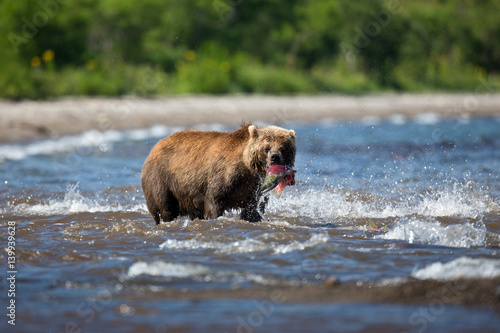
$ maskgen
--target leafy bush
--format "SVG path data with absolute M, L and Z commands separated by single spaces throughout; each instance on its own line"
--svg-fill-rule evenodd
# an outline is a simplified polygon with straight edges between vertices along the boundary
M 236 76 L 237 81 L 241 86 L 244 92 L 255 93 L 281 94 L 298 93 L 312 93 L 317 91 L 309 77 L 296 70 L 289 70 L 269 65 L 265 66 L 257 64 L 249 64 L 246 66 L 241 66 L 238 70 Z

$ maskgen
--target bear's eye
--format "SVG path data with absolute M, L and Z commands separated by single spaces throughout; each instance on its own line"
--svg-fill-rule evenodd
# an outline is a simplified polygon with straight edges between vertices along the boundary
M 270 146 L 266 146 L 265 149 L 265 153 L 267 153 L 271 150 Z
M 280 147 L 279 150 L 280 153 L 283 154 L 284 154 L 285 149 L 282 147 Z

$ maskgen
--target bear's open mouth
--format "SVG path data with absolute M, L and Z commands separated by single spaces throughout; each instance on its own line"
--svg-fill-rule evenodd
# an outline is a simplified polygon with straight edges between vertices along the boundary
M 265 168 L 266 166 L 266 171 L 269 167 L 273 166 L 278 165 L 285 165 L 289 167 L 293 167 L 284 163 L 276 162 L 268 162 L 267 164 L 266 162 Z

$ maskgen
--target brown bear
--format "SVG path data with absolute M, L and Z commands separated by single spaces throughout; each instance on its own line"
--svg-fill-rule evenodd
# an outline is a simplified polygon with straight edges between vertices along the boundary
M 186 130 L 175 133 L 159 141 L 152 149 L 143 166 L 141 177 L 142 186 L 148 209 L 158 225 L 161 219 L 165 222 L 170 221 L 183 214 L 191 218 L 212 219 L 222 216 L 225 211 L 233 209 L 241 209 L 241 219 L 252 222 L 256 222 L 262 220 L 257 208 L 264 212 L 264 204 L 259 205 L 260 194 L 259 190 L 265 176 L 267 166 L 276 164 L 294 165 L 296 151 L 295 132 L 274 126 L 257 127 L 251 124 L 245 124 L 233 132 Z

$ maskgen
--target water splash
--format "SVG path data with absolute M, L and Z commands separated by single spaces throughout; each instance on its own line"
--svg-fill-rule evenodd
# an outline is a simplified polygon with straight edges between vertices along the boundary
M 463 183 L 456 182 L 452 185 L 421 193 L 407 195 L 396 202 L 393 199 L 355 191 L 337 192 L 331 189 L 317 189 L 311 188 L 304 190 L 290 190 L 279 200 L 272 197 L 267 208 L 269 212 L 287 217 L 306 216 L 312 218 L 328 219 L 332 220 L 342 218 L 395 218 L 415 215 L 429 217 L 435 217 L 452 216 L 468 218 L 477 218 L 495 208 L 496 204 L 487 196 L 481 193 L 481 190 L 469 182 Z
M 74 184 L 69 184 L 62 200 L 60 199 L 52 199 L 47 202 L 38 203 L 34 204 L 30 203 L 23 203 L 7 207 L 3 209 L 3 213 L 11 212 L 16 214 L 37 215 L 51 215 L 75 213 L 90 212 L 88 213 L 103 212 L 134 211 L 139 212 L 145 212 L 147 211 L 145 203 L 129 205 L 123 205 L 119 203 L 110 204 L 104 201 L 104 203 L 98 200 L 88 198 L 81 194 L 79 188 L 79 183 Z

